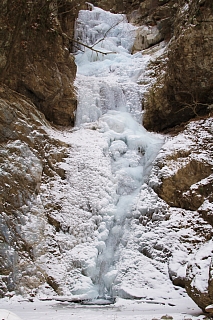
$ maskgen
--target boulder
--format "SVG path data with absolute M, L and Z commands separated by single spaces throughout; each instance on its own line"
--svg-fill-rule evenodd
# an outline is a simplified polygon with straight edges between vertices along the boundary
M 213 298 L 213 244 L 211 240 L 205 244 L 201 246 L 201 247 L 194 256 L 190 263 L 188 264 L 186 272 L 185 287 L 188 294 L 203 311 L 205 311 L 205 308 L 212 304 Z

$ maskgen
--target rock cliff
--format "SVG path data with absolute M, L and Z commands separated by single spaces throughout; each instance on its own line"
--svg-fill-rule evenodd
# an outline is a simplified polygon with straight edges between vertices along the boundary
M 67 281 L 67 275 L 75 273 L 76 280 L 81 276 L 77 251 L 74 258 L 67 258 L 71 249 L 76 245 L 84 242 L 85 237 L 92 241 L 95 231 L 100 224 L 100 216 L 94 214 L 92 199 L 97 190 L 87 194 L 84 188 L 90 189 L 90 184 L 96 172 L 96 168 L 92 169 L 88 181 L 80 173 L 84 168 L 86 159 L 77 159 L 72 171 L 78 170 L 84 192 L 78 192 L 72 201 L 63 195 L 73 193 L 72 183 L 77 183 L 74 173 L 70 184 L 66 179 L 67 175 L 65 161 L 71 149 L 71 145 L 49 136 L 50 125 L 47 120 L 59 125 L 69 126 L 74 124 L 76 105 L 76 95 L 73 83 L 75 77 L 76 67 L 71 52 L 75 17 L 79 8 L 73 0 L 51 1 L 3 0 L 0 5 L 0 129 L 1 187 L 0 206 L 1 213 L 0 228 L 0 296 L 17 293 L 34 295 L 40 287 L 52 293 L 63 294 L 73 285 L 71 276 Z M 213 89 L 212 52 L 213 8 L 211 0 L 175 1 L 171 0 L 117 1 L 108 1 L 100 0 L 93 3 L 113 12 L 127 13 L 129 21 L 140 26 L 133 48 L 133 52 L 153 47 L 163 40 L 167 48 L 163 56 L 153 62 L 149 67 L 152 72 L 152 84 L 143 102 L 144 114 L 144 125 L 151 130 L 165 132 L 167 141 L 156 160 L 149 178 L 150 194 L 141 200 L 150 199 L 145 216 L 142 208 L 135 220 L 135 241 L 139 254 L 143 254 L 150 264 L 154 261 L 168 262 L 170 278 L 175 285 L 184 286 L 191 297 L 203 309 L 213 301 L 212 260 L 213 191 L 212 182 L 212 119 Z M 166 224 L 174 239 L 170 246 L 176 246 L 173 252 L 167 245 L 166 231 L 162 227 Z M 149 238 L 149 232 L 153 227 L 162 239 L 161 245 L 156 238 Z M 155 201 L 158 196 L 160 200 L 162 212 L 156 212 Z M 140 240 L 136 230 L 142 225 L 145 236 Z M 177 252 L 181 252 L 178 266 L 174 263 Z M 207 256 L 202 256 L 203 249 Z M 187 235 L 188 229 L 192 236 Z
M 213 134 L 212 121 L 212 117 L 204 117 L 204 118 L 191 121 L 178 133 L 168 136 L 167 141 L 160 152 L 157 157 L 150 177 L 151 185 L 162 199 L 172 207 L 177 208 L 183 208 L 185 212 L 191 212 L 200 219 L 199 225 L 201 225 L 201 221 L 206 221 L 213 227 L 213 207 L 212 203 L 213 199 L 212 168 L 212 138 Z M 178 276 L 178 272 L 171 269 L 169 273 L 174 284 L 181 285 L 185 287 L 189 295 L 203 310 L 212 303 L 212 241 L 212 234 L 204 242 L 199 245 L 199 250 L 195 252 L 193 258 L 187 263 L 182 262 L 182 266 L 185 265 L 186 272 Z M 184 222 L 191 224 L 195 223 L 192 218 Z M 194 240 L 195 247 L 199 243 Z M 195 233 L 198 227 L 193 227 Z M 199 231 L 200 236 L 204 229 Z
M 0 22 L 1 26 L 0 35 L 0 80 L 14 90 L 21 93 L 30 99 L 45 116 L 48 120 L 60 125 L 70 125 L 74 123 L 74 113 L 76 109 L 76 96 L 73 83 L 76 71 L 76 67 L 72 56 L 69 51 L 74 30 L 74 20 L 77 12 L 73 8 L 73 1 L 46 1 L 40 0 L 35 2 L 20 0 L 18 1 L 2 1 L 0 5 Z M 64 36 L 69 27 L 69 32 Z
M 28 99 L 5 86 L 1 84 L 0 89 L 0 155 L 1 163 L 0 178 L 1 182 L 0 189 L 0 209 L 1 213 L 0 224 L 0 295 L 2 296 L 21 287 L 31 289 L 31 290 L 46 281 L 45 276 L 35 264 L 34 251 L 39 242 L 43 247 L 45 225 L 48 222 L 46 214 L 42 215 L 42 206 L 37 203 L 37 196 L 41 192 L 40 187 L 42 180 L 57 176 L 64 179 L 64 171 L 58 167 L 59 162 L 66 156 L 66 145 L 56 140 L 50 138 L 46 132 L 49 126 L 44 117 Z M 37 230 L 33 230 L 33 218 L 37 221 Z
M 188 2 L 180 1 L 176 7 L 176 12 L 172 26 L 171 39 L 168 45 L 168 48 L 163 61 L 159 61 L 159 65 L 154 66 L 157 76 L 144 102 L 145 115 L 144 116 L 144 125 L 149 129 L 158 131 L 162 131 L 180 124 L 199 115 L 204 115 L 209 113 L 212 107 L 213 96 L 212 95 L 212 56 L 212 47 L 213 9 L 211 1 L 192 1 Z

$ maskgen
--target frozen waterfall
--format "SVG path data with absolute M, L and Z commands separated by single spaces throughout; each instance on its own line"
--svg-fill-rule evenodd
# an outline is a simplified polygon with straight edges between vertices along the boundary
M 76 127 L 96 130 L 101 133 L 107 142 L 104 153 L 111 158 L 111 168 L 112 180 L 116 187 L 114 204 L 109 204 L 106 209 L 100 211 L 101 223 L 98 225 L 96 247 L 99 253 L 94 256 L 92 261 L 86 269 L 85 273 L 86 277 L 91 279 L 93 287 L 87 294 L 87 298 L 112 298 L 116 293 L 113 288 L 118 271 L 116 265 L 121 255 L 122 250 L 125 250 L 125 241 L 123 237 L 123 226 L 127 226 L 132 216 L 132 211 L 136 203 L 137 196 L 148 175 L 152 162 L 162 145 L 163 141 L 159 136 L 148 132 L 142 127 L 142 110 L 141 101 L 149 83 L 149 79 L 145 72 L 147 64 L 150 60 L 150 55 L 142 55 L 141 52 L 131 55 L 131 50 L 137 28 L 129 23 L 124 15 L 110 13 L 96 7 L 91 6 L 91 10 L 80 11 L 76 26 L 76 39 L 88 46 L 79 46 L 76 56 L 76 61 L 78 69 L 76 84 L 78 91 L 78 106 L 76 116 Z

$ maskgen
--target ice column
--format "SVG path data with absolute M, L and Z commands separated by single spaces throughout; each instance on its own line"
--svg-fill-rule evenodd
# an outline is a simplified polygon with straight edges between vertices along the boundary
M 140 80 L 144 75 L 145 69 L 150 57 L 139 53 L 132 55 L 131 50 L 134 40 L 136 28 L 128 23 L 124 15 L 115 14 L 93 7 L 92 11 L 81 11 L 77 22 L 76 37 L 88 47 L 81 46 L 76 56 L 76 61 L 78 68 L 76 84 L 78 88 L 79 100 L 76 121 L 76 127 L 94 126 L 98 132 L 103 134 L 108 143 L 107 155 L 111 156 L 112 179 L 116 185 L 117 195 L 117 203 L 113 209 L 102 213 L 102 222 L 99 227 L 96 245 L 99 249 L 95 270 L 91 276 L 94 285 L 97 289 L 99 298 L 113 297 L 113 284 L 116 280 L 117 271 L 116 264 L 124 247 L 120 245 L 123 234 L 123 228 L 127 221 L 132 215 L 132 210 L 141 187 L 145 180 L 153 160 L 161 147 L 163 140 L 157 136 L 146 131 L 141 124 L 142 120 L 141 101 L 147 86 L 140 84 Z

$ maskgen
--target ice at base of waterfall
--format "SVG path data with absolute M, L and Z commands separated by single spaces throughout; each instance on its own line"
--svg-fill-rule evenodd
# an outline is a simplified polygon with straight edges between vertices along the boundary
M 147 84 L 150 77 L 144 73 L 151 56 L 139 53 L 132 55 L 131 52 L 137 28 L 127 22 L 125 15 L 119 14 L 113 14 L 92 6 L 92 10 L 86 10 L 80 11 L 76 26 L 76 39 L 88 46 L 81 46 L 76 54 L 77 72 L 76 86 L 78 90 L 78 104 L 76 116 L 76 128 L 83 130 L 94 128 L 107 144 L 104 149 L 105 155 L 110 158 L 111 174 L 110 179 L 114 185 L 115 191 L 114 197 L 105 200 L 108 204 L 102 206 L 99 211 L 102 221 L 96 233 L 97 237 L 94 243 L 95 248 L 87 251 L 83 260 L 83 275 L 78 275 L 78 279 L 71 290 L 72 294 L 92 299 L 113 296 L 113 288 L 118 272 L 116 265 L 125 247 L 121 249 L 122 234 L 129 231 L 127 226 L 141 188 L 147 177 L 153 161 L 163 143 L 162 137 L 148 132 L 142 126 L 142 113 L 141 102 L 148 84 L 141 85 L 141 81 L 145 76 Z M 84 251 L 84 244 L 72 249 L 72 254 L 78 256 L 75 252 Z
M 121 299 L 117 300 L 114 305 L 93 305 L 83 306 L 75 303 L 51 301 L 39 301 L 35 299 L 33 303 L 25 300 L 21 297 L 14 297 L 11 299 L 1 299 L 1 308 L 7 309 L 8 313 L 12 312 L 18 316 L 11 319 L 11 320 L 30 320 L 38 320 L 42 319 L 49 320 L 77 320 L 83 319 L 92 320 L 96 319 L 103 320 L 134 320 L 150 320 L 157 319 L 155 320 L 165 319 L 182 320 L 186 319 L 197 320 L 203 320 L 207 317 L 202 314 L 201 310 L 197 307 L 189 297 L 180 296 L 180 298 L 171 300 L 170 302 L 164 301 L 164 302 L 155 300 L 147 302 L 137 300 L 133 301 Z M 2 313 L 0 308 L 0 318 L 6 315 Z M 4 319 L 10 319 L 5 317 Z

